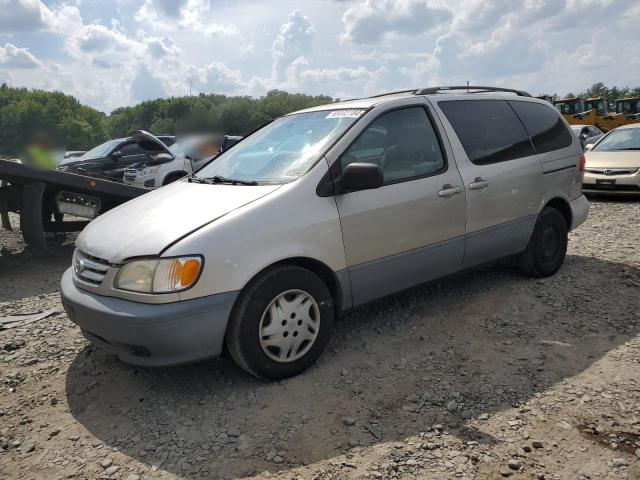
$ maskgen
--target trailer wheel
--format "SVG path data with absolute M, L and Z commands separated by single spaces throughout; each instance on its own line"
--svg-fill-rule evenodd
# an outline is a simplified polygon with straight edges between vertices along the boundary
M 7 180 L 1 180 L 0 183 L 0 227 L 11 232 L 12 228 L 8 212 L 9 212 L 9 201 L 7 197 L 3 194 L 2 189 L 7 187 Z

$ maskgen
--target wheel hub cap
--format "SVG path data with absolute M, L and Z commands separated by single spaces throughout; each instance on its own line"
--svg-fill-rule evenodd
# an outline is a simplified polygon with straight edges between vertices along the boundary
M 320 322 L 320 313 L 318 305 L 312 296 L 303 290 L 288 290 L 276 296 L 268 305 L 263 314 L 259 326 L 260 344 L 264 353 L 271 359 L 277 362 L 286 363 L 296 361 L 305 355 L 314 344 L 319 332 Z

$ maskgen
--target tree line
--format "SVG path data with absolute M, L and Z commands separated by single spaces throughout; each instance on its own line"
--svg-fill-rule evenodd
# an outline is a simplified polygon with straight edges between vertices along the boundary
M 9 87 L 3 83 L 0 87 L 0 154 L 18 154 L 34 133 L 46 132 L 60 139 L 61 143 L 75 149 L 88 149 L 105 140 L 108 136 L 106 125 L 106 115 L 90 107 L 82 105 L 79 101 L 72 96 L 57 92 Z
M 297 94 L 274 90 L 259 98 L 213 94 L 206 94 L 150 100 L 133 106 L 117 108 L 108 115 L 81 104 L 75 97 L 62 93 L 11 87 L 3 83 L 0 87 L 0 154 L 16 155 L 33 134 L 44 131 L 56 137 L 67 150 L 86 150 L 108 139 L 126 136 L 133 131 L 141 129 L 157 134 L 175 134 L 198 131 L 216 132 L 234 135 L 245 135 L 275 118 L 289 112 L 335 101 L 330 96 Z M 612 102 L 619 98 L 630 96 L 640 96 L 640 87 L 630 88 L 608 87 L 599 81 L 578 95 L 585 98 L 603 97 Z
M 245 135 L 277 117 L 296 110 L 333 102 L 332 97 L 321 95 L 292 94 L 282 91 L 274 90 L 259 98 L 213 94 L 202 94 L 195 96 L 175 97 L 146 101 L 133 106 L 117 108 L 108 115 L 82 104 L 72 96 L 62 93 L 11 87 L 3 83 L 0 87 L 0 154 L 11 155 L 18 154 L 33 134 L 45 132 L 57 139 L 67 150 L 86 150 L 111 138 L 127 137 L 133 131 L 141 129 L 157 134 L 178 134 L 188 132 L 215 132 L 234 135 Z

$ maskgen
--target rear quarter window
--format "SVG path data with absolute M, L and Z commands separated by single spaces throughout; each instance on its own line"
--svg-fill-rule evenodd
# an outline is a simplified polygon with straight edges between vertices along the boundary
M 562 120 L 560 116 L 556 110 L 543 104 L 524 101 L 508 101 L 513 108 L 521 120 L 530 137 L 536 152 L 540 154 L 562 149 L 570 146 L 573 141 L 573 136 Z
M 453 100 L 438 102 L 439 106 L 454 129 L 464 148 L 470 160 L 475 164 L 480 165 L 496 163 L 535 155 L 530 139 L 521 122 L 507 102 L 503 100 Z

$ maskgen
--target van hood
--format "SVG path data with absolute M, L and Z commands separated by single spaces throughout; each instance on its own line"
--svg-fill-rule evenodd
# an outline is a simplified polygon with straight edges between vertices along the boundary
M 99 216 L 88 225 L 77 238 L 76 246 L 87 254 L 118 264 L 131 257 L 159 255 L 167 246 L 205 225 L 223 216 L 276 190 L 281 185 L 244 186 L 199 184 L 179 181 L 138 197 Z

